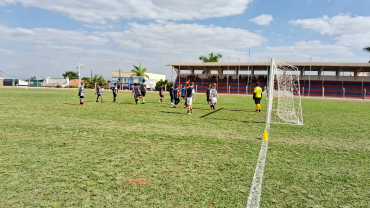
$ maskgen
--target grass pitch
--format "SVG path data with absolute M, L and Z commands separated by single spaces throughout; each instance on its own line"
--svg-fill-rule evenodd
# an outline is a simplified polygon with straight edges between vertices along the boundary
M 52 89 L 20 89 L 0 88 L 0 207 L 58 207 L 65 206 L 88 207 L 245 207 L 248 197 L 261 144 L 261 139 L 265 124 L 265 113 L 255 113 L 252 96 L 221 95 L 215 111 L 210 111 L 204 94 L 197 94 L 193 115 L 187 115 L 181 103 L 177 109 L 171 107 L 167 93 L 164 104 L 158 104 L 158 93 L 148 93 L 145 105 L 135 105 L 130 92 L 118 93 L 118 103 L 112 103 L 112 92 L 103 93 L 104 103 L 96 103 L 94 91 L 87 90 L 85 101 L 86 106 L 79 106 L 77 91 Z M 324 100 L 302 98 L 304 126 L 272 125 L 262 190 L 261 207 L 369 207 L 370 159 L 369 122 L 370 102 L 354 100 Z M 262 109 L 266 108 L 266 102 L 262 101 Z

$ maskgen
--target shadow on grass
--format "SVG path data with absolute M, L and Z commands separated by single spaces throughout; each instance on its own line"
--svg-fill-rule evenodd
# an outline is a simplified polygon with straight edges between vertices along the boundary
M 254 138 L 257 140 L 261 140 L 262 142 L 262 138 Z
M 159 112 L 173 114 L 184 114 L 186 113 L 173 112 L 163 111 L 159 111 Z
M 224 108 L 220 108 L 220 109 L 213 111 L 200 117 L 201 118 L 207 117 L 208 116 L 219 111 L 223 109 Z

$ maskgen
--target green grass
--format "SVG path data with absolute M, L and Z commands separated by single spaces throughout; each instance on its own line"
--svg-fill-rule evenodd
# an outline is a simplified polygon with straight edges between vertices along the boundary
M 118 93 L 118 103 L 112 103 L 112 92 L 102 93 L 106 103 L 95 103 L 94 91 L 86 92 L 85 106 L 79 106 L 77 91 L 57 89 L 20 89 L 0 88 L 0 207 L 59 207 L 64 206 L 87 207 L 245 207 L 261 145 L 261 139 L 265 124 L 265 113 L 254 113 L 254 105 L 251 96 L 220 95 L 216 113 L 210 110 L 204 95 L 196 95 L 193 114 L 188 116 L 183 108 L 172 109 L 167 96 L 164 104 L 158 104 L 158 93 L 148 93 L 146 105 L 134 105 L 134 99 L 128 92 Z M 302 100 L 305 126 L 272 125 L 266 163 L 260 207 L 369 207 L 370 159 L 369 123 L 370 103 L 366 101 L 307 99 Z M 267 106 L 263 100 L 262 109 Z

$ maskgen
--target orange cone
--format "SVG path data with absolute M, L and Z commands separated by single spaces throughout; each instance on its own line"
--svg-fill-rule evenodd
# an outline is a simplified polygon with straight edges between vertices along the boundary
M 263 135 L 262 140 L 268 140 L 267 133 L 265 129 Z

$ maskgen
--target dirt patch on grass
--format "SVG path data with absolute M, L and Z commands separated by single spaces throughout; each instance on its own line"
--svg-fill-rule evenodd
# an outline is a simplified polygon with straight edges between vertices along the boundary
M 127 183 L 128 185 L 141 186 L 146 186 L 148 184 L 148 180 L 144 178 L 139 178 L 135 179 L 129 179 L 128 183 Z

